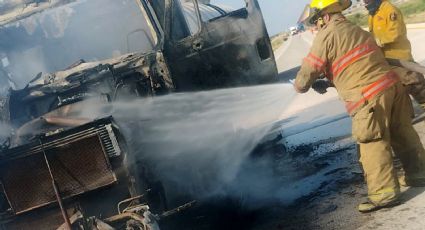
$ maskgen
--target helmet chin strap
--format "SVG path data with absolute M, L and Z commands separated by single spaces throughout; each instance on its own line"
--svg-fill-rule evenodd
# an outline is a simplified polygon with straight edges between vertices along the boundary
M 379 8 L 382 2 L 381 0 L 372 0 L 372 2 L 366 5 L 366 9 L 368 10 L 369 14 L 373 16 L 374 15 L 375 15 Z
M 326 24 L 324 19 L 322 18 L 324 17 L 320 17 L 318 20 L 317 25 L 319 29 L 322 29 L 325 25 Z

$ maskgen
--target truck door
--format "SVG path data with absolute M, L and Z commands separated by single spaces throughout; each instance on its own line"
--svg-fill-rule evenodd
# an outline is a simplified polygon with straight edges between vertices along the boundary
M 224 6 L 228 1 L 221 0 L 165 0 L 165 26 L 164 51 L 177 91 L 208 89 L 277 82 L 277 69 L 267 30 L 257 0 L 241 0 L 240 8 Z

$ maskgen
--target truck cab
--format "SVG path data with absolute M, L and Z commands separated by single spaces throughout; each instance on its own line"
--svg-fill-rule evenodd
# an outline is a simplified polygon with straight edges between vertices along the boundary
M 122 132 L 107 109 L 100 114 L 89 113 L 94 106 L 139 98 L 147 98 L 176 92 L 205 90 L 221 88 L 273 83 L 277 81 L 277 69 L 263 17 L 257 0 L 242 0 L 241 8 L 230 7 L 211 1 L 201 0 L 12 0 L 0 3 L 0 81 L 8 83 L 10 89 L 0 91 L 0 119 L 13 130 L 0 147 L 0 227 L 4 229 L 160 229 L 160 219 L 191 206 L 192 202 L 170 207 L 160 182 L 150 175 L 149 166 L 135 157 Z

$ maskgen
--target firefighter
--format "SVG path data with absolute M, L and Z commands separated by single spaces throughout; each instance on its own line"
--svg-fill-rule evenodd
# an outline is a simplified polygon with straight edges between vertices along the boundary
M 373 35 L 377 43 L 382 49 L 386 58 L 391 65 L 406 67 L 396 69 L 401 79 L 402 83 L 406 86 L 408 93 L 412 95 L 415 100 L 425 109 L 425 79 L 423 75 L 417 72 L 410 70 L 408 66 L 413 64 L 414 60 L 412 55 L 410 42 L 407 37 L 407 31 L 401 11 L 387 0 L 364 0 L 365 6 L 369 13 L 369 30 Z
M 314 41 L 310 52 L 304 60 L 295 80 L 294 87 L 297 92 L 305 94 L 311 87 L 321 93 L 325 93 L 328 87 L 334 86 L 345 103 L 348 112 L 352 118 L 352 133 L 354 138 L 360 146 L 360 161 L 363 167 L 368 188 L 368 201 L 359 205 L 358 210 L 362 212 L 368 212 L 395 205 L 399 203 L 400 187 L 394 170 L 392 151 L 401 159 L 406 173 L 406 178 L 411 186 L 421 186 L 425 184 L 425 151 L 411 122 L 413 111 L 412 105 L 409 97 L 401 83 L 397 74 L 386 60 L 371 34 L 349 22 L 341 13 L 351 5 L 351 0 L 312 0 L 309 10 L 305 21 L 318 27 L 319 31 Z

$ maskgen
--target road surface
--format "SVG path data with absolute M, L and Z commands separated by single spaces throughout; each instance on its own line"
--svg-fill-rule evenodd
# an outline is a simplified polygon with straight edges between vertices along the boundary
M 403 204 L 395 208 L 365 215 L 359 214 L 356 210 L 357 204 L 366 199 L 366 192 L 361 172 L 357 163 L 357 153 L 354 142 L 349 138 L 351 131 L 351 122 L 341 101 L 338 100 L 337 92 L 331 89 L 326 95 L 320 95 L 311 90 L 307 94 L 298 95 L 281 117 L 282 123 L 280 128 L 284 144 L 290 148 L 295 148 L 295 152 L 304 151 L 308 156 L 302 160 L 307 164 L 321 164 L 326 166 L 318 168 L 317 172 L 291 185 L 299 194 L 290 208 L 284 209 L 277 208 L 269 215 L 275 215 L 275 221 L 266 221 L 255 229 L 398 229 L 425 229 L 425 188 L 415 188 L 404 189 L 403 197 Z M 314 37 L 309 31 L 292 37 L 279 48 L 275 53 L 281 80 L 286 81 L 293 79 L 302 60 L 308 53 Z M 425 38 L 425 24 L 409 26 L 408 35 L 414 49 L 413 54 L 417 62 L 425 63 L 425 46 L 423 42 Z M 421 122 L 415 126 L 424 141 L 425 139 L 425 125 Z M 300 144 L 305 148 L 299 148 Z

